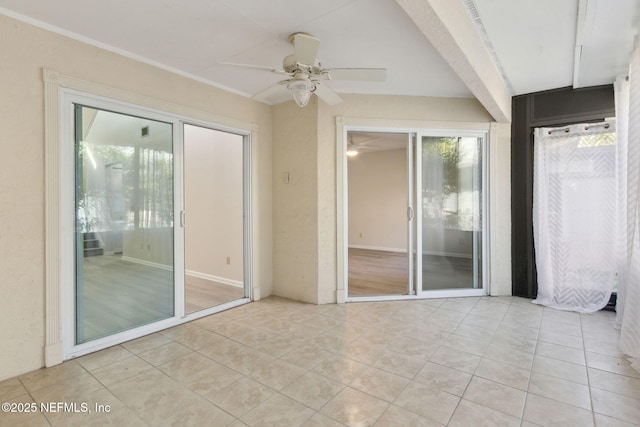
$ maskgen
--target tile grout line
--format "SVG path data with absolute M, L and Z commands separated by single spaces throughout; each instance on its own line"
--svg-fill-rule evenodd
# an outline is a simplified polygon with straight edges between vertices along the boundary
M 531 385 L 531 378 L 533 374 L 533 369 L 537 352 L 540 336 L 540 332 L 544 315 L 544 308 L 542 314 L 536 328 L 537 330 L 535 343 L 533 351 L 531 367 L 530 365 L 529 370 L 529 374 L 527 383 L 527 387 L 525 393 L 525 401 L 523 407 L 521 421 L 521 425 L 526 421 L 525 418 L 526 409 L 530 394 L 529 390 Z

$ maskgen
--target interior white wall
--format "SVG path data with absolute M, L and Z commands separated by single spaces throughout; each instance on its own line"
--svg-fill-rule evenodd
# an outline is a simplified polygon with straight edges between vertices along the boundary
M 188 274 L 196 273 L 224 283 L 243 282 L 243 136 L 205 128 L 187 125 L 184 130 L 185 160 L 185 193 L 184 191 L 186 216 L 185 237 L 185 268 Z
M 271 110 L 269 106 L 251 100 L 53 33 L 7 17 L 0 14 L 0 50 L 3 54 L 0 76 L 0 107 L 3 136 L 0 141 L 0 199 L 0 269 L 2 276 L 0 311 L 3 326 L 0 330 L 0 380 L 42 367 L 44 363 L 45 329 L 45 162 L 44 127 L 45 107 L 42 68 L 46 67 L 80 79 L 189 108 L 215 120 L 219 117 L 254 124 L 256 136 L 252 147 L 253 169 L 252 185 L 254 252 L 254 281 L 263 296 L 272 293 L 271 182 Z
M 355 247 L 402 252 L 407 252 L 407 184 L 407 149 L 396 149 L 383 151 L 363 152 L 348 158 L 348 230 L 349 247 Z

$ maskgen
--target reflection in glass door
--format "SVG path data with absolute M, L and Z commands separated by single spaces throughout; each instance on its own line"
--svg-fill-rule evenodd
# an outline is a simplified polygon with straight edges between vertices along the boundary
M 395 295 L 407 295 L 412 293 L 413 249 L 411 235 L 413 227 L 413 203 L 412 166 L 413 146 L 410 133 L 365 132 L 351 131 L 347 133 L 348 141 L 347 161 L 348 179 L 348 297 L 371 297 Z
M 174 205 L 173 125 L 169 123 L 74 104 L 75 118 L 75 226 L 76 277 L 75 290 L 75 341 L 76 345 L 172 317 L 174 313 Z
M 476 136 L 463 137 L 459 136 L 422 136 L 419 150 L 420 158 L 416 164 L 418 171 L 417 187 L 421 200 L 419 210 L 417 252 L 423 256 L 418 261 L 417 281 L 422 291 L 464 289 L 483 289 L 482 259 L 483 255 L 483 167 L 483 138 Z
M 188 314 L 240 299 L 245 297 L 244 226 L 245 193 L 244 184 L 244 139 L 241 135 L 192 125 L 184 124 L 185 202 L 185 312 Z

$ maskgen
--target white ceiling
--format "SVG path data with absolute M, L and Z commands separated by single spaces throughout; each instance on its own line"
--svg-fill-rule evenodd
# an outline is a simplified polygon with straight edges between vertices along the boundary
M 640 1 L 633 0 L 473 0 L 488 37 L 506 77 L 507 83 L 514 95 L 569 86 L 583 87 L 612 83 L 618 75 L 626 73 L 634 38 L 640 27 Z M 575 58 L 576 46 L 582 54 Z
M 380 83 L 332 81 L 327 84 L 340 93 L 394 94 L 424 96 L 471 97 L 471 92 L 433 48 L 422 33 L 394 0 L 109 0 L 0 0 L 0 12 L 186 75 L 251 97 L 282 78 L 278 75 L 250 70 L 241 70 L 220 66 L 218 62 L 234 62 L 280 68 L 283 57 L 291 53 L 293 48 L 287 39 L 290 33 L 304 31 L 321 40 L 319 59 L 325 67 L 381 67 L 389 69 L 387 81 Z M 638 21 L 640 2 L 635 0 L 449 0 L 462 2 L 478 12 L 479 34 L 483 35 L 512 95 L 567 86 L 576 81 L 581 86 L 609 83 L 625 71 Z M 581 47 L 581 56 L 575 56 L 577 42 Z

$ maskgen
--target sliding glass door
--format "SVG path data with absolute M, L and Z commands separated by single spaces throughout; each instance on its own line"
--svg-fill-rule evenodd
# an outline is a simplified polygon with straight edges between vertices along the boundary
M 452 134 L 441 136 L 420 135 L 419 157 L 416 161 L 419 214 L 417 244 L 417 267 L 416 276 L 419 292 L 460 290 L 469 289 L 481 290 L 484 286 L 483 275 L 483 239 L 484 175 L 483 170 L 484 148 L 484 137 L 479 135 L 461 136 Z
M 75 344 L 77 345 L 174 316 L 174 159 L 173 127 L 171 123 L 74 104 L 75 128 L 75 248 L 76 257 L 75 298 Z
M 62 244 L 64 256 L 60 266 L 64 276 L 62 292 L 66 359 L 145 335 L 203 316 L 249 302 L 251 295 L 250 132 L 229 128 L 217 131 L 212 124 L 163 112 L 70 91 L 63 91 L 62 131 L 65 137 L 65 149 L 61 156 Z
M 403 133 L 360 132 L 348 132 L 349 147 L 347 152 L 348 184 L 348 296 L 353 297 L 371 297 L 412 294 L 413 283 L 413 240 L 411 236 L 413 228 L 413 200 L 412 166 L 413 150 L 412 135 Z
M 376 298 L 404 298 L 414 295 L 425 297 L 440 297 L 482 295 L 486 293 L 485 249 L 486 169 L 486 131 L 456 131 L 374 132 L 363 130 L 347 130 L 346 163 L 348 173 L 347 190 L 347 286 L 347 297 L 351 299 Z

